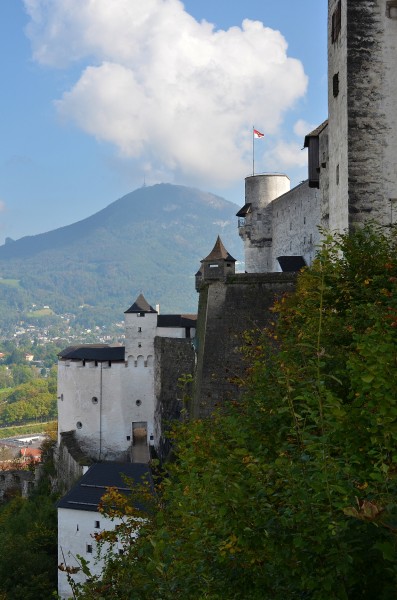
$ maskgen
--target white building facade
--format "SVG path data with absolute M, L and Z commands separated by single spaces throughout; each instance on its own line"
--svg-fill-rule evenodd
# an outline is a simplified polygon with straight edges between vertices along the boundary
M 69 581 L 68 572 L 76 584 L 84 583 L 87 577 L 81 568 L 80 556 L 87 562 L 90 573 L 94 576 L 101 576 L 104 565 L 104 556 L 110 547 L 104 544 L 98 556 L 98 544 L 94 536 L 104 531 L 112 531 L 117 525 L 121 523 L 121 519 L 111 519 L 100 512 L 98 507 L 102 497 L 106 492 L 108 487 L 115 488 L 119 493 L 131 495 L 133 489 L 128 488 L 125 478 L 138 484 L 146 481 L 149 486 L 153 486 L 148 465 L 142 464 L 99 463 L 90 467 L 81 479 L 58 503 L 58 563 L 60 567 L 58 571 L 58 593 L 61 599 L 65 600 L 72 597 L 72 589 Z M 116 555 L 123 553 L 126 540 L 120 538 L 110 550 Z M 145 518 L 143 513 L 142 518 L 138 517 L 136 532 L 132 534 L 131 540 L 138 534 L 139 522 Z
M 135 446 L 144 443 L 148 447 L 158 445 L 159 424 L 155 424 L 155 388 L 154 341 L 156 337 L 187 338 L 195 336 L 195 315 L 158 315 L 141 294 L 134 303 L 125 313 L 125 347 L 117 346 L 113 347 L 99 344 L 70 347 L 60 353 L 58 365 L 58 444 L 64 432 L 74 431 L 76 440 L 84 454 L 96 461 L 130 461 Z

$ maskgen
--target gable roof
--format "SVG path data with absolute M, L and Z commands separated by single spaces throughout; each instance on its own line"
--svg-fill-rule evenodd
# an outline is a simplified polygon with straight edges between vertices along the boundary
M 160 314 L 157 318 L 157 327 L 170 327 L 191 328 L 195 328 L 197 321 L 197 314 L 187 314 L 177 315 Z
M 124 346 L 111 346 L 104 344 L 84 344 L 86 345 L 70 346 L 63 350 L 58 355 L 59 359 L 70 360 L 80 360 L 97 361 L 101 362 L 106 361 L 124 361 L 125 355 L 125 350 Z
M 223 260 L 231 262 L 237 262 L 228 252 L 224 246 L 219 235 L 218 236 L 216 242 L 212 250 L 208 256 L 200 262 L 215 260 Z
M 139 484 L 147 480 L 153 489 L 153 483 L 150 469 L 147 464 L 137 463 L 94 463 L 73 488 L 57 502 L 57 508 L 61 508 L 97 512 L 102 497 L 106 492 L 108 487 L 115 487 L 120 493 L 130 494 L 131 490 L 127 483 L 124 481 L 123 476 L 128 478 Z M 142 508 L 137 502 L 136 508 Z
M 140 294 L 131 307 L 127 310 L 126 310 L 124 314 L 131 313 L 156 313 L 157 311 L 150 305 L 149 304 L 144 297 L 143 294 Z
M 314 137 L 318 137 L 321 132 L 328 126 L 328 120 L 325 120 L 325 121 L 311 132 L 305 136 L 304 143 L 304 148 L 308 147 L 309 143 L 309 138 Z
M 251 212 L 251 209 L 252 203 L 246 203 L 236 214 L 237 217 L 245 217 L 248 212 Z
M 306 263 L 304 257 L 299 255 L 295 255 L 291 256 L 283 256 L 277 257 L 277 259 L 283 272 L 297 272 L 306 266 Z

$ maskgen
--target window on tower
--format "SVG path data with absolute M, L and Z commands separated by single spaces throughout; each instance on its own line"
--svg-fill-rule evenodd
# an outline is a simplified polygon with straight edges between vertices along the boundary
M 333 96 L 336 97 L 339 95 L 339 73 L 337 73 L 333 75 Z
M 341 0 L 338 0 L 336 7 L 332 15 L 332 28 L 331 35 L 332 43 L 336 42 L 340 34 L 341 28 Z

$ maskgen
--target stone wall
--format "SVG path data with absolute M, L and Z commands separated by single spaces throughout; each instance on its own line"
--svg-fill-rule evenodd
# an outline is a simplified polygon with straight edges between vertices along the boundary
M 385 23 L 385 3 L 378 0 L 363 0 L 358 4 L 349 2 L 347 14 L 347 40 L 348 52 L 347 67 L 349 147 L 348 151 L 349 173 L 349 225 L 353 226 L 370 217 L 385 223 L 390 222 L 389 213 L 386 209 L 384 161 L 386 148 L 392 133 L 389 122 L 384 96 L 384 79 L 388 70 L 388 77 L 392 77 L 396 67 L 397 54 L 393 65 L 384 65 L 382 49 Z
M 246 274 L 230 275 L 225 282 L 216 282 L 202 286 L 200 293 L 197 332 L 197 365 L 193 395 L 189 413 L 194 417 L 206 417 L 227 400 L 238 397 L 242 391 L 237 382 L 244 374 L 245 367 L 240 349 L 243 344 L 243 331 L 262 328 L 275 316 L 270 310 L 276 298 L 280 297 L 287 292 L 293 291 L 295 284 L 295 275 L 288 273 Z
M 395 67 L 397 60 L 397 20 L 388 18 L 386 8 L 386 0 L 342 0 L 341 5 L 341 30 L 336 40 L 332 40 L 332 16 L 338 8 L 338 0 L 329 0 L 328 50 L 329 88 L 329 129 L 330 167 L 329 172 L 330 228 L 340 230 L 353 229 L 369 219 L 387 226 L 396 221 L 397 205 L 397 71 Z M 334 85 L 334 78 L 338 78 L 338 91 Z
M 271 271 L 276 272 L 281 270 L 276 257 L 294 255 L 303 256 L 307 264 L 311 264 L 316 251 L 316 247 L 320 242 L 320 233 L 318 228 L 322 220 L 322 203 L 320 190 L 316 188 L 310 188 L 307 180 L 273 201 L 269 207 L 272 211 L 273 234 Z
M 35 472 L 26 469 L 22 470 L 13 469 L 6 471 L 0 471 L 0 502 L 7 499 L 16 494 L 24 496 L 22 497 L 27 497 L 29 493 L 33 488 L 35 484 Z
M 84 473 L 86 468 L 94 462 L 83 453 L 76 439 L 74 431 L 61 432 L 61 440 L 57 450 L 56 464 L 57 472 L 57 484 L 60 492 L 68 491 Z
M 341 2 L 341 30 L 336 40 L 332 41 L 332 17 L 338 9 L 338 0 L 329 0 L 328 29 L 328 106 L 329 116 L 328 123 L 329 145 L 329 227 L 331 231 L 344 232 L 348 227 L 348 135 L 347 98 L 347 65 L 346 61 L 347 51 L 346 1 Z M 334 77 L 338 79 L 339 93 L 334 97 Z
M 171 447 L 166 434 L 170 420 L 179 420 L 183 406 L 183 395 L 191 392 L 189 385 L 184 389 L 178 385 L 178 379 L 185 375 L 194 375 L 195 355 L 194 348 L 190 339 L 155 337 L 155 389 L 156 401 L 155 420 L 156 428 L 155 439 L 159 441 L 156 450 L 159 457 L 163 460 L 167 457 Z
M 288 177 L 280 175 L 260 175 L 246 178 L 246 202 L 252 205 L 243 222 L 239 224 L 239 235 L 244 240 L 245 262 L 245 270 L 249 273 L 281 272 L 281 268 L 277 258 L 281 256 L 303 256 L 307 264 L 311 264 L 321 239 L 319 226 L 328 227 L 328 202 L 323 200 L 328 191 L 327 165 L 328 161 L 328 135 L 325 131 L 320 138 L 320 151 L 322 159 L 321 181 L 324 186 L 321 190 L 310 187 L 308 180 L 277 197 L 273 196 L 277 190 L 287 187 Z M 254 198 L 256 192 L 259 198 Z

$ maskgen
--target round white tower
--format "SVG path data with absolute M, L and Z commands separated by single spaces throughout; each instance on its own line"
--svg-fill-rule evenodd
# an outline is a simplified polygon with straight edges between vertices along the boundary
M 290 178 L 284 174 L 264 174 L 246 177 L 245 182 L 245 206 L 236 214 L 239 218 L 239 235 L 244 240 L 245 260 L 245 272 L 271 272 L 272 221 L 272 211 L 271 202 L 290 190 Z

